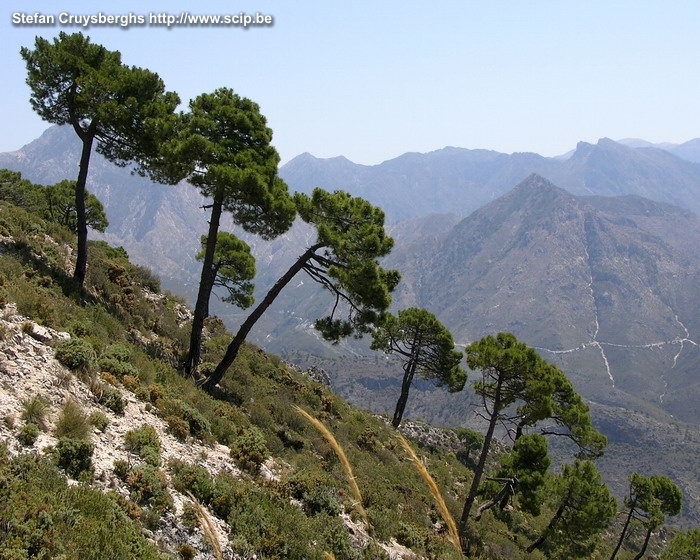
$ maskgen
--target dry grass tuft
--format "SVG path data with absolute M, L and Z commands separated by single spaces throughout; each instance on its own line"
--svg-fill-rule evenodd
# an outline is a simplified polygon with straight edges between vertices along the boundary
M 335 560 L 335 556 L 331 553 L 327 552 L 324 552 L 324 555 L 327 560 Z
M 196 498 L 190 493 L 190 492 L 186 492 L 193 502 L 196 514 L 204 531 L 208 538 L 212 547 L 214 555 L 217 560 L 222 560 L 223 556 L 215 529 L 206 511 Z
M 448 538 L 458 552 L 462 553 L 456 524 L 446 505 L 444 500 L 434 480 L 423 463 L 418 457 L 409 444 L 401 434 L 396 435 L 400 442 L 410 456 L 417 469 L 428 486 L 430 491 L 436 502 L 438 509 L 446 524 L 448 529 Z
M 318 429 L 329 443 L 336 453 L 348 478 L 352 493 L 355 498 L 355 506 L 367 527 L 371 527 L 366 513 L 362 505 L 362 497 L 354 476 L 352 470 L 351 466 L 342 448 L 333 435 L 323 423 L 299 407 L 294 405 L 294 408 Z

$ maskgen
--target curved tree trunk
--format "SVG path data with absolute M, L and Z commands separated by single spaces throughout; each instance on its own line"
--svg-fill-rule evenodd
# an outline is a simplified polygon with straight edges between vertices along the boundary
M 551 533 L 563 515 L 565 508 L 565 503 L 562 503 L 555 514 L 546 527 L 540 536 L 536 539 L 527 547 L 526 551 L 530 553 L 541 546 L 545 542 L 547 538 Z
M 204 321 L 209 314 L 209 303 L 215 279 L 214 259 L 222 209 L 222 201 L 215 198 L 213 203 L 205 251 L 200 279 L 198 294 L 195 306 L 188 354 L 185 365 L 185 374 L 189 376 L 195 375 L 201 357 L 201 343 Z
M 644 542 L 642 547 L 638 554 L 634 557 L 634 560 L 639 560 L 642 558 L 646 551 L 652 532 L 652 527 L 651 524 L 648 528 L 646 533 Z
M 410 361 L 406 365 L 402 384 L 401 393 L 396 406 L 392 421 L 392 425 L 395 429 L 399 426 L 406 406 L 413 377 L 414 377 L 417 367 L 417 360 L 412 357 Z
M 489 425 L 485 435 L 478 463 L 476 467 L 470 488 L 463 510 L 459 525 L 459 531 L 463 554 L 468 554 L 469 545 L 468 540 L 467 531 L 470 513 L 473 505 L 475 501 L 479 486 L 485 467 L 486 461 L 497 423 L 500 410 L 500 381 L 494 397 L 494 408 L 490 416 Z
M 84 286 L 87 272 L 87 240 L 88 234 L 86 212 L 86 185 L 89 165 L 96 128 L 96 124 L 93 120 L 87 131 L 83 131 L 79 124 L 74 124 L 74 129 L 82 141 L 82 148 L 79 166 L 79 171 L 75 186 L 75 200 L 77 224 L 77 249 L 76 264 L 73 277 L 81 288 Z
M 318 244 L 308 249 L 269 290 L 265 297 L 241 325 L 237 333 L 227 348 L 225 355 L 212 373 L 201 385 L 203 389 L 209 392 L 220 382 L 228 369 L 233 363 L 241 346 L 254 325 L 276 298 L 284 287 L 288 284 L 297 273 L 301 271 L 314 255 L 315 251 L 324 245 Z
M 625 537 L 634 512 L 634 508 L 637 503 L 632 503 L 625 523 L 619 539 L 615 548 L 609 560 L 614 560 L 621 547 Z

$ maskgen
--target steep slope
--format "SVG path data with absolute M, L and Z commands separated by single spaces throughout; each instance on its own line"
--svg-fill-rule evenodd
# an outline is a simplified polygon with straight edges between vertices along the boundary
M 183 183 L 176 186 L 159 185 L 108 162 L 95 152 L 91 158 L 87 184 L 88 190 L 96 195 L 104 205 L 110 224 L 105 235 L 91 234 L 91 238 L 104 238 L 112 244 L 125 246 L 134 261 L 157 270 L 167 287 L 191 281 L 197 270 L 194 254 L 199 250 L 199 236 L 206 231 L 206 214 L 201 208 L 205 201 L 195 189 Z M 79 140 L 69 127 L 51 127 L 38 139 L 17 151 L 0 155 L 0 167 L 20 171 L 25 178 L 40 184 L 52 184 L 65 179 L 76 180 L 80 145 Z
M 633 148 L 604 139 L 595 145 L 580 143 L 572 157 L 562 160 L 529 154 L 504 155 L 489 151 L 448 148 L 427 154 L 408 154 L 376 166 L 359 166 L 343 158 L 319 160 L 305 153 L 280 170 L 293 188 L 343 188 L 383 205 L 389 215 L 420 217 L 391 227 L 397 245 L 386 265 L 400 269 L 403 276 L 395 307 L 421 305 L 437 313 L 462 343 L 496 330 L 511 330 L 525 340 L 552 353 L 584 381 L 589 393 L 608 400 L 610 384 L 685 418 L 700 416 L 689 403 L 698 394 L 692 373 L 694 360 L 688 353 L 697 339 L 697 223 L 690 213 L 638 199 L 575 198 L 568 192 L 591 194 L 642 193 L 653 199 L 672 200 L 691 208 L 699 204 L 700 167 L 656 148 Z M 200 268 L 194 257 L 207 222 L 199 193 L 185 184 L 172 187 L 152 184 L 94 156 L 87 186 L 104 201 L 110 222 L 105 239 L 125 247 L 135 262 L 151 267 L 162 277 L 164 286 L 191 298 Z M 302 276 L 288 287 L 254 332 L 252 339 L 279 353 L 299 349 L 336 356 L 343 348 L 329 348 L 313 333 L 312 322 L 333 302 L 309 297 L 314 290 Z M 0 165 L 20 170 L 31 180 L 46 183 L 73 177 L 79 143 L 70 129 L 52 127 L 38 140 L 16 152 L 0 155 Z M 298 224 L 287 235 L 270 243 L 246 236 L 258 261 L 258 299 L 302 251 L 312 231 Z M 538 179 L 528 182 L 454 226 L 456 217 L 497 198 L 532 168 L 544 170 L 569 192 L 555 188 Z M 246 313 L 214 301 L 212 310 L 234 327 Z M 429 214 L 436 211 L 450 212 L 451 218 Z
M 533 174 L 505 196 L 470 215 L 440 239 L 398 248 L 387 260 L 387 266 L 399 268 L 411 282 L 400 285 L 396 298 L 396 307 L 423 306 L 436 313 L 462 344 L 496 331 L 511 331 L 571 371 L 584 394 L 603 401 L 629 404 L 631 394 L 692 422 L 700 422 L 700 413 L 691 405 L 700 394 L 693 368 L 699 354 L 700 307 L 696 296 L 700 289 L 700 262 L 696 248 L 700 242 L 700 220 L 688 211 L 636 197 L 576 197 Z

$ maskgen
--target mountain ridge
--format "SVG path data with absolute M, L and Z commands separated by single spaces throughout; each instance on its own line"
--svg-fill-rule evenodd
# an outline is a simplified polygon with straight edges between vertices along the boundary
M 574 194 L 593 194 L 606 195 L 635 194 L 663 202 L 668 202 L 700 212 L 699 192 L 700 166 L 697 162 L 685 160 L 671 153 L 655 147 L 633 148 L 602 137 L 596 144 L 581 142 L 567 159 L 547 158 L 531 152 L 519 152 L 508 155 L 489 150 L 448 147 L 423 154 L 408 153 L 373 166 L 361 166 L 343 161 L 342 170 L 335 158 L 321 159 L 306 154 L 298 161 L 296 157 L 280 168 L 280 174 L 293 189 L 304 191 L 316 186 L 327 189 L 346 188 L 385 209 L 389 222 L 393 223 L 430 212 L 445 213 L 453 212 L 463 216 L 503 194 L 533 172 L 542 175 Z M 672 192 L 667 188 L 671 183 L 676 187 Z M 430 197 L 427 209 L 425 197 Z

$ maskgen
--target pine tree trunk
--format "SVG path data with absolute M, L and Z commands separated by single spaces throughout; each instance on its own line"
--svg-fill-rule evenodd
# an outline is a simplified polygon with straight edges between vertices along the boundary
M 563 515 L 565 509 L 565 505 L 566 504 L 562 503 L 552 519 L 550 521 L 545 529 L 540 536 L 536 539 L 527 547 L 526 551 L 530 553 L 541 546 L 545 541 Z
M 412 357 L 408 364 L 406 366 L 402 383 L 401 393 L 396 406 L 392 421 L 392 425 L 394 428 L 398 428 L 401 422 L 404 411 L 406 406 L 413 377 L 414 377 L 417 367 L 417 360 Z
M 96 125 L 91 124 L 88 131 L 82 131 L 79 126 L 74 126 L 82 141 L 82 148 L 79 166 L 79 172 L 75 187 L 75 198 L 77 225 L 77 250 L 76 263 L 73 278 L 81 288 L 84 286 L 87 272 L 87 236 L 88 238 L 86 211 L 86 185 Z
M 210 393 L 220 381 L 233 363 L 242 345 L 253 326 L 274 301 L 281 291 L 292 279 L 312 258 L 316 250 L 324 245 L 318 244 L 308 249 L 273 286 L 268 292 L 265 297 L 241 325 L 237 333 L 227 348 L 225 355 L 212 373 L 202 384 L 202 388 Z
M 609 560 L 614 560 L 621 547 L 633 515 L 636 502 L 633 502 L 631 506 L 625 523 L 619 539 L 615 548 Z
M 479 486 L 485 467 L 486 461 L 498 418 L 498 405 L 494 402 L 494 410 L 491 416 L 488 429 L 483 442 L 482 448 L 477 466 L 475 470 L 471 486 L 465 503 L 460 521 L 459 528 L 460 537 L 462 541 L 463 553 L 468 554 L 468 543 L 465 541 L 467 537 L 467 528 L 471 509 L 475 501 Z
M 214 199 L 212 209 L 199 286 L 192 324 L 189 349 L 184 369 L 186 375 L 191 376 L 195 375 L 201 357 L 201 342 L 204 323 L 209 314 L 209 303 L 215 280 L 214 259 L 223 203 L 220 199 Z
M 635 556 L 634 560 L 639 560 L 642 558 L 646 551 L 650 538 L 652 532 L 652 528 L 651 524 L 648 528 L 646 533 L 644 542 L 642 547 L 638 554 Z

